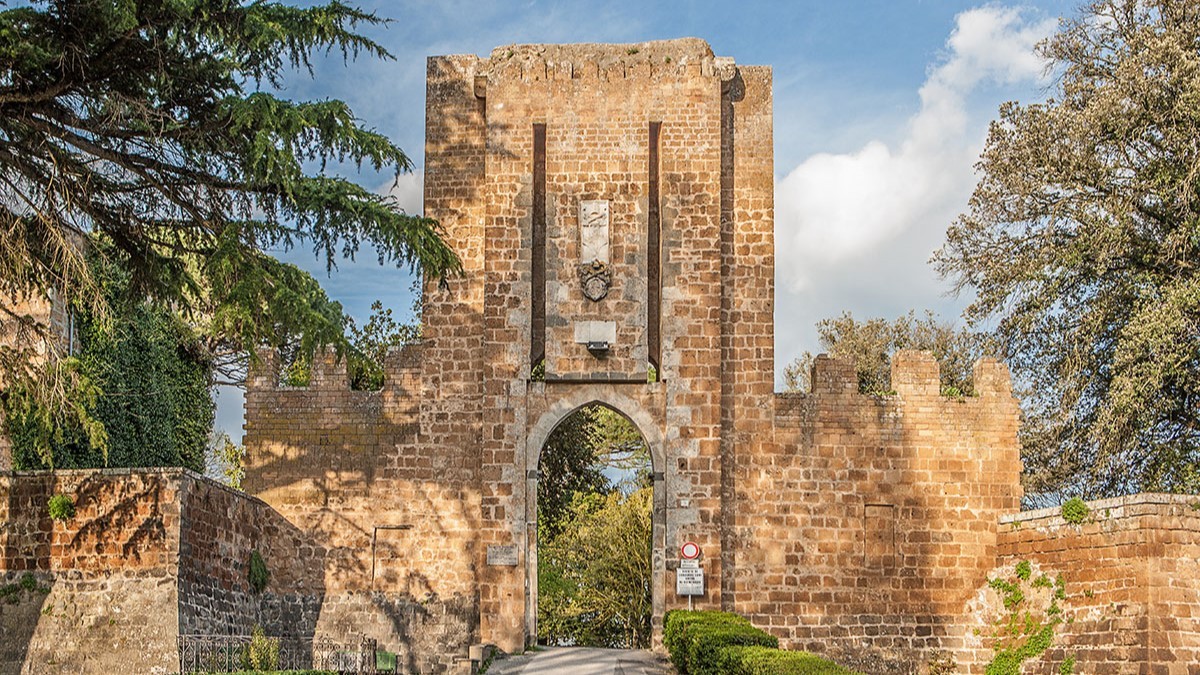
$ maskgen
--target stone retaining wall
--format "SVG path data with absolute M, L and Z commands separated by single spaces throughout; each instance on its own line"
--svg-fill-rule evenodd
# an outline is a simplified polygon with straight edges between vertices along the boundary
M 1013 569 L 1020 561 L 1029 561 L 1042 573 L 1064 577 L 1064 623 L 1058 627 L 1054 644 L 1042 657 L 1025 668 L 1024 673 L 1058 673 L 1059 664 L 1073 655 L 1078 673 L 1192 673 L 1200 660 L 1200 496 L 1141 494 L 1126 497 L 1089 502 L 1089 515 L 1081 524 L 1070 524 L 1063 519 L 1059 507 L 1006 515 L 1000 519 L 997 575 Z M 978 664 L 967 672 L 980 672 L 993 655 L 989 637 L 995 613 L 981 612 L 986 602 L 972 604 L 981 638 L 974 641 L 976 656 L 963 658 Z M 992 605 L 995 609 L 994 590 L 980 589 L 980 597 L 993 596 Z

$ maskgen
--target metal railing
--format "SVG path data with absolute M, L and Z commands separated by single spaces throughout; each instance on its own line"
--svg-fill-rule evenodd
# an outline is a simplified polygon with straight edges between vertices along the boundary
M 382 670 L 377 668 L 379 659 L 376 640 L 364 637 L 356 644 L 337 643 L 326 635 L 317 639 L 298 636 L 266 637 L 270 640 L 278 642 L 279 649 L 276 667 L 281 670 L 306 669 L 335 671 L 340 673 L 358 675 L 395 672 L 395 666 Z M 181 635 L 178 639 L 180 673 L 187 675 L 234 672 L 250 669 L 250 647 L 254 637 L 249 635 Z

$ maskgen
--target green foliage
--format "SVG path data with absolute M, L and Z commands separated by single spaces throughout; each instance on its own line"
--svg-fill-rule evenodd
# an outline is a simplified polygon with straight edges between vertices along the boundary
M 539 640 L 548 643 L 627 648 L 648 647 L 651 634 L 651 489 L 644 488 L 625 495 L 618 491 L 602 494 L 577 493 L 557 535 L 542 537 L 543 528 L 539 528 L 538 603 Z
M 395 653 L 382 650 L 375 651 L 375 667 L 377 671 L 384 672 L 397 672 L 397 656 Z
M 383 386 L 384 376 L 383 366 L 390 348 L 403 346 L 419 341 L 421 336 L 421 310 L 420 282 L 418 278 L 413 286 L 415 300 L 412 309 L 415 319 L 413 323 L 403 324 L 395 319 L 391 308 L 384 308 L 381 302 L 377 300 L 371 304 L 371 313 L 367 321 L 361 328 L 351 321 L 349 325 L 350 347 L 347 357 L 347 369 L 352 390 L 378 390 Z
M 1018 583 L 1013 583 L 1000 578 L 995 578 L 988 581 L 988 586 L 1002 595 L 1004 605 L 1006 609 L 1015 610 L 1024 600 L 1024 593 Z
M 1027 560 L 1023 560 L 1016 565 L 1015 569 L 1015 573 L 1018 578 L 1023 581 L 1027 581 L 1030 579 L 1032 572 L 1032 568 L 1031 563 Z
M 538 484 L 539 537 L 544 542 L 556 536 L 567 519 L 576 494 L 609 493 L 613 487 L 603 472 L 598 450 L 591 442 L 589 432 L 592 421 L 589 409 L 583 409 L 564 419 L 552 432 L 542 448 L 539 465 L 540 478 Z
M 422 310 L 421 281 L 419 276 L 414 281 L 411 289 L 414 299 L 411 309 L 414 319 L 412 323 L 401 323 L 394 319 L 392 308 L 384 308 L 380 300 L 373 301 L 367 322 L 361 328 L 351 317 L 344 317 L 346 338 L 331 336 L 328 341 L 338 345 L 341 358 L 346 358 L 346 368 L 352 390 L 380 390 L 384 382 L 384 366 L 390 349 L 418 342 L 421 338 L 421 320 Z M 317 342 L 306 343 L 298 336 L 280 337 L 278 348 L 283 364 L 280 374 L 280 385 L 294 387 L 306 387 L 310 385 L 312 361 Z M 332 311 L 340 315 L 340 303 L 329 302 Z
M 1026 628 L 1026 632 L 1020 635 L 1021 639 L 1015 640 L 1009 645 L 997 650 L 993 659 L 985 669 L 985 675 L 1021 675 L 1021 666 L 1026 660 L 1040 656 L 1052 643 L 1057 621 L 1044 624 L 1037 624 Z
M 1062 504 L 1061 510 L 1061 514 L 1064 520 L 1072 524 L 1081 524 L 1086 520 L 1090 512 L 1089 508 L 1085 501 L 1078 497 L 1073 497 Z
M 59 493 L 50 497 L 48 501 L 47 508 L 49 516 L 54 520 L 64 522 L 72 518 L 75 513 L 75 506 L 73 500 L 66 494 Z
M 538 613 L 539 640 L 546 643 L 617 647 L 646 647 L 650 638 L 651 584 L 650 570 L 652 482 L 650 478 L 648 445 L 626 417 L 607 407 L 597 405 L 583 408 L 563 420 L 547 439 L 541 454 L 538 494 Z M 605 469 L 622 471 L 627 477 L 615 487 L 605 473 Z
M 26 336 L 0 351 L 0 375 L 12 387 L 43 391 L 35 396 L 86 421 L 86 410 L 71 407 L 69 387 L 49 387 L 39 349 L 50 344 L 50 328 L 12 313 L 16 299 L 50 294 L 103 322 L 119 307 L 111 302 L 86 259 L 93 244 L 77 235 L 82 227 L 113 247 L 106 256 L 128 274 L 129 297 L 170 308 L 201 328 L 211 352 L 244 367 L 246 355 L 262 344 L 280 345 L 279 332 L 301 336 L 304 343 L 345 345 L 341 312 L 327 312 L 311 276 L 264 253 L 304 244 L 331 266 L 367 246 L 377 250 L 381 262 L 409 267 L 432 279 L 462 270 L 434 220 L 403 213 L 394 197 L 378 194 L 332 171 L 365 167 L 398 175 L 412 167 L 409 158 L 391 141 L 362 124 L 341 100 L 293 101 L 274 96 L 289 69 L 309 66 L 310 55 L 339 51 L 346 60 L 362 52 L 383 59 L 391 55 L 355 29 L 382 23 L 380 18 L 340 2 L 296 8 L 273 2 L 198 0 L 183 2 L 39 2 L 0 10 L 0 179 L 7 197 L 0 201 L 0 312 Z
M 1056 77 L 1045 102 L 1002 105 L 978 165 L 981 176 L 967 211 L 955 222 L 935 260 L 941 273 L 975 299 L 966 312 L 970 325 L 986 327 L 1019 382 L 1027 383 L 1025 449 L 1028 493 L 1069 491 L 1091 498 L 1143 491 L 1195 492 L 1200 486 L 1200 277 L 1200 191 L 1195 188 L 1200 165 L 1200 76 L 1200 25 L 1195 2 L 1143 2 L 1139 0 L 1097 0 L 1083 5 L 1041 49 Z
M 986 353 L 982 340 L 976 335 L 964 330 L 957 330 L 950 324 L 940 321 L 929 311 L 919 320 L 913 311 L 890 322 L 881 318 L 858 321 L 848 311 L 839 317 L 819 321 L 817 327 L 822 350 L 833 358 L 849 360 L 855 364 L 860 391 L 867 394 L 882 395 L 894 393 L 891 386 L 891 358 L 899 349 L 930 350 L 941 366 L 941 386 L 943 395 L 957 397 L 973 394 L 973 367 L 976 360 Z M 811 390 L 810 376 L 815 354 L 807 352 L 786 366 L 784 372 L 785 390 L 803 392 Z
M 13 463 L 17 469 L 167 466 L 183 466 L 202 473 L 204 457 L 214 416 L 214 405 L 209 392 L 210 357 L 195 332 L 174 312 L 130 297 L 131 274 L 105 255 L 110 246 L 99 242 L 90 263 L 108 302 L 123 309 L 104 320 L 81 307 L 77 317 L 80 350 L 76 358 L 62 362 L 75 369 L 92 390 L 79 393 L 74 402 L 80 409 L 75 413 L 63 413 L 36 399 L 37 388 L 17 387 L 2 394 L 6 428 L 13 443 Z
M 755 627 L 745 618 L 733 613 L 706 610 L 702 611 L 672 610 L 664 618 L 664 645 L 677 672 L 683 675 L 854 675 L 853 672 L 812 654 L 778 650 L 778 639 Z
M 275 671 L 278 667 L 279 663 L 280 643 L 279 639 L 267 637 L 262 627 L 256 624 L 252 627 L 250 643 L 244 649 L 241 661 L 244 669 L 256 672 L 269 671 Z
M 1044 573 L 1033 580 L 1032 564 L 1022 560 L 1014 567 L 1012 579 L 997 578 L 989 580 L 989 586 L 1000 593 L 1007 613 L 996 622 L 994 657 L 985 670 L 985 675 L 1020 675 L 1024 661 L 1041 656 L 1052 644 L 1057 626 L 1061 624 L 1063 612 L 1058 600 L 1065 599 L 1065 583 L 1061 574 L 1052 585 Z M 1032 607 L 1028 601 L 1049 601 L 1043 605 L 1037 602 Z
M 855 675 L 852 671 L 820 657 L 803 651 L 788 651 L 762 646 L 736 646 L 723 648 L 718 655 L 718 672 L 724 675 Z
M 234 443 L 225 431 L 215 434 L 208 447 L 208 452 L 205 465 L 209 476 L 235 489 L 241 489 L 245 473 L 244 459 L 245 453 L 245 447 Z
M 252 550 L 250 556 L 248 566 L 248 579 L 251 589 L 257 594 L 262 592 L 266 587 L 270 579 L 270 573 L 262 556 L 257 550 Z
M 1076 658 L 1074 655 L 1068 655 L 1060 665 L 1059 670 L 1059 675 L 1071 675 L 1075 672 Z
M 0 600 L 8 604 L 19 604 L 22 593 L 38 593 L 44 595 L 50 593 L 50 587 L 39 584 L 36 578 L 32 573 L 25 572 L 16 583 L 10 583 L 0 587 Z

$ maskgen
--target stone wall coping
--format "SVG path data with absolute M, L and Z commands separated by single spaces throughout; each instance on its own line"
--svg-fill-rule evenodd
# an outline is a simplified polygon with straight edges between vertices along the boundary
M 154 475 L 185 478 L 227 492 L 232 495 L 271 508 L 268 504 L 257 497 L 236 489 L 184 467 L 123 467 L 121 468 L 103 468 L 40 470 L 18 470 L 0 471 L 0 478 L 33 478 L 47 476 L 85 477 L 92 475 L 110 476 L 141 475 Z
M 1106 510 L 1112 511 L 1105 519 L 1112 519 L 1142 515 L 1124 512 L 1125 507 L 1144 505 L 1159 505 L 1163 506 L 1182 505 L 1194 508 L 1195 504 L 1200 504 L 1200 496 L 1194 495 L 1163 493 L 1139 493 L 1131 495 L 1087 501 L 1090 513 Z M 1001 515 L 998 523 L 1005 525 L 1017 523 L 1026 524 L 1041 521 L 1041 524 L 1050 524 L 1044 521 L 1062 520 L 1061 505 L 1039 509 L 1012 513 Z M 1200 511 L 1195 511 L 1196 518 L 1200 518 Z

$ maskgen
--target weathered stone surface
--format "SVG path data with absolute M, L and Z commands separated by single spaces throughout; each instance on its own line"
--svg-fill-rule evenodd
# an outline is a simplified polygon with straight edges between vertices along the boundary
M 701 545 L 706 593 L 695 606 L 739 611 L 792 647 L 821 652 L 871 673 L 921 672 L 936 653 L 949 654 L 964 672 L 979 673 L 992 655 L 985 633 L 995 602 L 987 578 L 1025 558 L 1091 590 L 1076 620 L 1037 668 L 1050 673 L 1069 650 L 1083 672 L 1183 672 L 1198 656 L 1200 517 L 1183 501 L 1151 496 L 1102 506 L 1104 517 L 1076 529 L 1043 514 L 1012 515 L 1020 501 L 1017 408 L 1003 364 L 978 363 L 975 398 L 941 398 L 936 361 L 929 354 L 901 353 L 893 361 L 894 396 L 862 396 L 851 364 L 817 358 L 811 395 L 773 393 L 774 276 L 771 70 L 717 57 L 698 39 L 628 45 L 518 45 L 496 48 L 490 57 L 438 56 L 428 60 L 425 214 L 439 219 L 465 266 L 463 276 L 425 287 L 424 342 L 390 353 L 381 392 L 350 391 L 344 364 L 322 353 L 307 388 L 278 387 L 276 356 L 264 352 L 246 394 L 247 496 L 180 471 L 0 474 L 0 574 L 10 581 L 29 569 L 52 590 L 0 606 L 0 672 L 67 664 L 70 671 L 107 672 L 121 658 L 145 673 L 168 666 L 177 634 L 243 632 L 257 622 L 270 632 L 355 642 L 362 634 L 399 653 L 407 673 L 463 672 L 469 645 L 487 642 L 517 652 L 536 634 L 536 488 L 541 447 L 556 425 L 583 406 L 602 402 L 630 418 L 650 446 L 654 473 L 652 592 L 656 633 L 666 610 L 688 604 L 674 593 L 682 541 Z M 606 201 L 609 291 L 596 301 L 581 294 L 579 265 L 591 241 L 581 235 L 581 204 Z M 534 218 L 545 211 L 544 326 L 534 320 Z M 43 504 L 55 490 L 81 495 L 81 515 L 68 526 L 49 522 Z M 545 203 L 535 205 L 534 127 L 545 127 Z M 246 565 L 256 549 L 267 562 L 272 581 L 261 595 L 250 590 Z M 654 378 L 646 378 L 654 344 L 662 350 Z M 589 352 L 587 341 L 602 334 L 610 350 Z M 130 649 L 135 641 L 153 648 L 153 658 Z M 544 350 L 544 380 L 532 374 Z

